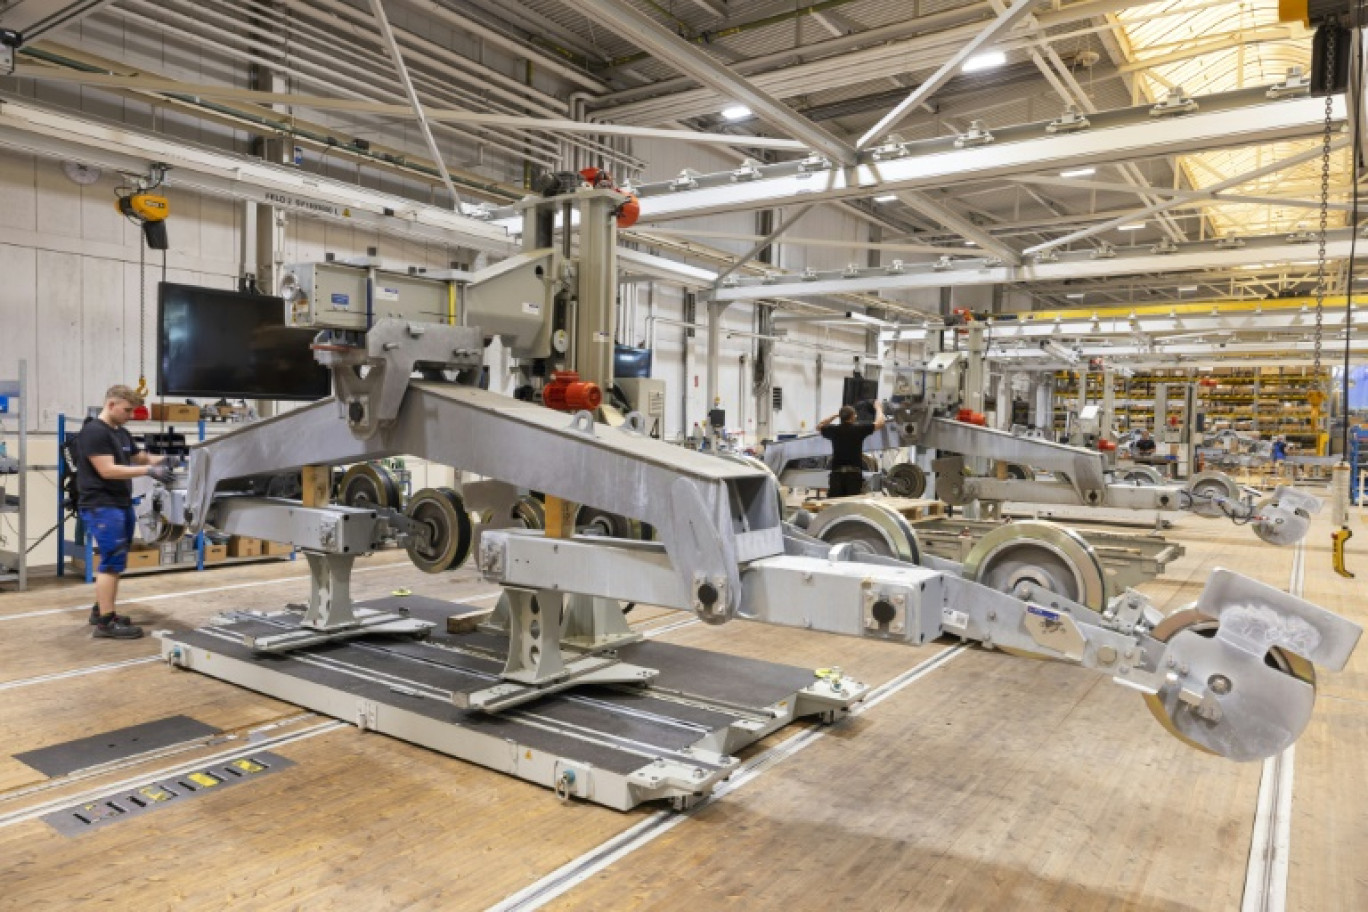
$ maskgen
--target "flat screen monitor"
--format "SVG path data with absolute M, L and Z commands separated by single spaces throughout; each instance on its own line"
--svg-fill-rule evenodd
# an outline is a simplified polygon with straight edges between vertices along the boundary
M 285 327 L 282 298 L 163 282 L 159 287 L 158 390 L 161 395 L 313 401 L 331 395 L 331 373 L 315 361 L 310 346 L 315 331 Z
M 855 405 L 860 402 L 871 401 L 878 397 L 878 379 L 866 379 L 857 376 L 844 378 L 843 387 L 842 405 Z

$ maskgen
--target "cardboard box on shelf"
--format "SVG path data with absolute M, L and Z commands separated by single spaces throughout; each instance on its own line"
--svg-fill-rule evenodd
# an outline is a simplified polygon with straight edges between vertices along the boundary
M 292 544 L 263 540 L 261 554 L 269 556 L 289 555 L 295 550 Z
M 139 569 L 159 566 L 160 551 L 158 547 L 133 549 L 128 552 L 126 564 L 127 569 Z M 84 559 L 84 551 L 75 556 L 71 557 L 72 570 L 78 574 L 84 575 L 86 571 L 86 563 Z M 94 555 L 94 569 L 98 572 L 101 562 L 98 551 Z
M 161 549 L 156 547 L 142 549 L 130 549 L 127 555 L 127 568 L 134 569 L 160 566 Z
M 166 421 L 191 422 L 198 421 L 200 417 L 200 407 L 192 405 L 169 403 L 153 403 L 151 407 L 151 419 L 155 421 Z
M 257 557 L 262 555 L 262 543 L 260 539 L 238 536 L 232 536 L 227 546 L 227 556 L 232 557 Z
M 228 554 L 228 546 L 221 544 L 205 544 L 204 561 L 207 564 L 221 562 L 227 558 Z

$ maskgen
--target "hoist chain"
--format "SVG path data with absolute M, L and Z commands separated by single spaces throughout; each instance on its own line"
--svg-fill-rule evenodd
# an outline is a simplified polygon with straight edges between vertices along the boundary
M 1332 120 L 1334 97 L 1330 89 L 1334 81 L 1337 28 L 1331 25 L 1326 30 L 1325 84 L 1327 88 L 1322 146 L 1319 225 L 1313 364 L 1313 374 L 1316 384 L 1320 382 L 1322 366 L 1323 312 L 1326 287 L 1326 252 L 1333 124 Z
M 140 235 L 138 240 L 140 255 L 139 290 L 139 383 L 137 389 L 138 393 L 143 396 L 147 396 L 145 345 L 146 335 L 146 243 Z

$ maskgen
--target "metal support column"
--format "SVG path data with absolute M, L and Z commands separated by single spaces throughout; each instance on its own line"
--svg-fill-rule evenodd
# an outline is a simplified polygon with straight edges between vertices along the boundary
M 756 425 L 755 432 L 757 440 L 773 439 L 773 408 L 774 370 L 773 342 L 767 339 L 757 340 L 754 373 L 756 379 L 753 385 L 756 407 Z M 773 307 L 765 304 L 757 304 L 759 334 L 768 337 L 773 331 Z
M 605 195 L 588 200 L 580 207 L 581 219 L 579 238 L 577 304 L 575 312 L 575 366 L 582 379 L 594 382 L 605 389 L 612 383 L 617 309 L 617 243 L 614 201 Z
M 1111 368 L 1105 368 L 1103 372 L 1102 410 L 1099 437 L 1108 437 L 1115 431 L 1115 371 Z
M 720 327 L 722 316 L 729 305 L 725 302 L 710 301 L 708 303 L 708 339 L 706 357 L 706 399 L 705 412 L 719 406 L 720 379 L 719 370 L 720 336 Z

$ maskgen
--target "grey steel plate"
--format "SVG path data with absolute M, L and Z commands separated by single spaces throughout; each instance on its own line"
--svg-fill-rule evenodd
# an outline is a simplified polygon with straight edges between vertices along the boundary
M 395 684 L 359 677 L 369 672 L 398 677 L 417 686 L 450 690 L 453 683 L 470 674 L 450 664 L 445 667 L 365 643 L 344 643 L 283 655 L 261 655 L 234 641 L 198 631 L 174 634 L 170 639 L 244 661 L 259 663 L 276 672 L 367 699 L 381 706 L 393 706 L 438 721 L 624 775 L 632 773 L 659 757 L 678 751 L 680 725 L 664 721 L 648 722 L 635 718 L 630 725 L 609 703 L 597 707 L 581 706 L 564 712 L 575 717 L 583 728 L 573 728 L 562 718 L 563 729 L 536 717 L 563 711 L 557 706 L 572 701 L 573 695 L 553 695 L 499 716 L 459 708 L 444 698 L 429 698 L 396 688 Z M 430 652 L 444 662 L 497 663 L 430 648 Z M 344 669 L 309 663 L 314 658 L 341 663 Z M 690 757 L 688 763 L 711 770 L 720 768 Z M 703 737 L 706 732 L 697 732 L 689 743 Z
M 178 715 L 53 745 L 13 755 L 15 759 L 50 777 L 64 776 L 75 771 L 125 759 L 151 751 L 219 734 L 221 730 L 184 715 Z

